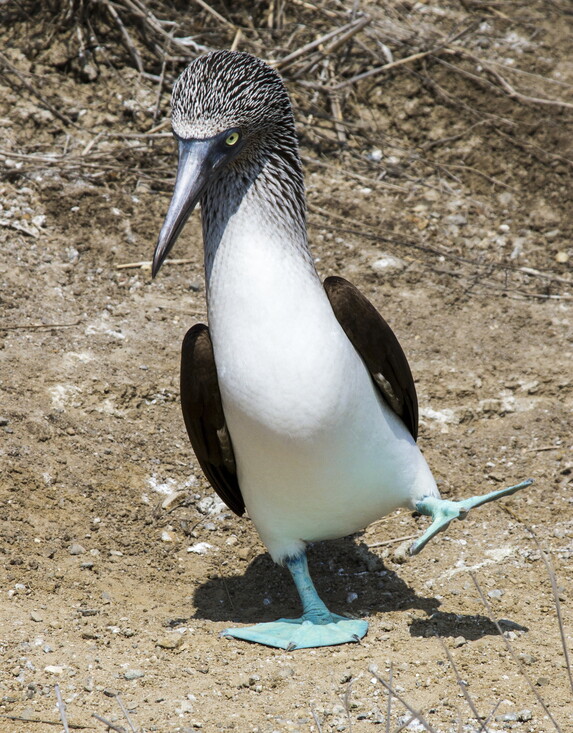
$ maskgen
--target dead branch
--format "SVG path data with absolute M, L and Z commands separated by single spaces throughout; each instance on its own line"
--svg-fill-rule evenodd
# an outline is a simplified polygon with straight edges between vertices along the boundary
M 207 4 L 204 0 L 194 0 L 195 4 L 196 3 L 214 17 L 218 21 L 236 31 L 236 26 L 221 15 L 213 8 Z
M 125 44 L 139 72 L 142 73 L 144 70 L 142 59 L 133 42 L 130 35 L 121 19 L 119 14 L 114 6 L 109 0 L 100 0 L 118 27 L 123 38 Z
M 52 329 L 57 329 L 68 328 L 73 327 L 78 325 L 82 322 L 78 320 L 74 322 L 67 324 L 56 323 L 44 324 L 16 325 L 12 326 L 4 326 L 0 325 L 0 331 L 25 330 Z
M 62 724 L 61 720 L 59 721 L 54 721 L 45 719 L 24 717 L 20 716 L 1 714 L 0 718 L 16 722 L 22 722 L 28 724 L 36 724 L 60 727 Z M 76 730 L 87 730 L 91 728 L 91 726 L 80 725 L 68 723 L 68 728 Z
M 341 34 L 346 34 L 353 30 L 352 35 L 370 22 L 371 18 L 367 17 L 351 22 L 343 26 L 330 31 L 317 39 L 303 46 L 296 51 L 281 59 L 276 61 L 268 62 L 278 70 L 285 71 L 293 62 L 298 60 L 328 41 Z
M 488 61 L 476 56 L 464 48 L 457 47 L 455 48 L 446 48 L 445 53 L 464 57 L 473 61 L 477 66 L 482 68 L 496 80 L 501 88 L 509 97 L 525 104 L 534 105 L 545 105 L 559 107 L 565 109 L 573 109 L 573 104 L 560 100 L 555 100 L 537 97 L 528 96 L 516 90 L 501 74 L 491 67 Z M 482 81 L 478 76 L 472 74 L 472 78 Z

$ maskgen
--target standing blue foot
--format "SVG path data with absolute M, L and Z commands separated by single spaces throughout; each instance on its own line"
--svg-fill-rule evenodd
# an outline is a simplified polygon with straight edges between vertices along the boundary
M 534 480 L 528 479 L 517 485 L 460 501 L 451 501 L 434 497 L 427 497 L 416 503 L 416 510 L 420 513 L 432 517 L 433 522 L 423 535 L 410 546 L 409 554 L 414 555 L 420 552 L 431 539 L 438 533 L 445 530 L 454 518 L 465 519 L 470 509 L 516 492 L 531 485 Z
M 258 643 L 273 647 L 289 650 L 327 646 L 359 641 L 367 633 L 368 625 L 366 621 L 348 618 L 330 612 L 318 595 L 309 573 L 306 554 L 293 558 L 287 558 L 286 563 L 295 583 L 303 605 L 303 615 L 297 619 L 280 619 L 275 622 L 263 623 L 249 627 L 224 630 L 223 635 Z

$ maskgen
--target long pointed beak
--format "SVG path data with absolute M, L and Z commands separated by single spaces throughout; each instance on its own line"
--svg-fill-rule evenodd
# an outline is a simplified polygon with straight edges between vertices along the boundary
M 189 216 L 199 201 L 210 179 L 214 166 L 213 155 L 213 139 L 201 140 L 179 140 L 179 157 L 178 168 L 174 192 L 158 240 L 154 254 L 152 268 L 152 277 L 155 277 L 178 237 Z

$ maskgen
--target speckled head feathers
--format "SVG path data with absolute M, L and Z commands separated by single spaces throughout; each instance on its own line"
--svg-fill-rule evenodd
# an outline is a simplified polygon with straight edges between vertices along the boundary
M 247 132 L 261 133 L 268 129 L 275 129 L 280 126 L 294 132 L 291 104 L 279 74 L 261 60 L 247 53 L 227 51 L 215 51 L 195 59 L 181 75 L 174 86 L 172 98 L 172 123 L 175 134 L 183 138 L 204 138 L 211 137 L 231 127 L 241 127 Z

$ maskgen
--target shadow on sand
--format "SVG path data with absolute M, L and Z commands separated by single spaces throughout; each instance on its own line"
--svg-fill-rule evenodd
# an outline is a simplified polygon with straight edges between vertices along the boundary
M 372 617 L 378 613 L 419 609 L 427 615 L 423 618 L 415 618 L 410 625 L 410 634 L 414 637 L 461 637 L 472 640 L 499 633 L 495 625 L 487 616 L 459 614 L 439 611 L 440 601 L 436 598 L 419 596 L 392 570 L 386 568 L 380 559 L 359 539 L 344 538 L 340 540 L 320 543 L 310 548 L 308 554 L 310 571 L 320 596 L 332 611 L 359 617 Z M 267 553 L 255 557 L 243 574 L 214 577 L 199 586 L 194 592 L 195 617 L 215 621 L 244 624 L 273 621 L 281 617 L 296 617 L 301 611 L 294 585 L 287 570 L 274 564 Z M 518 624 L 504 619 L 499 622 L 502 630 L 528 630 Z

